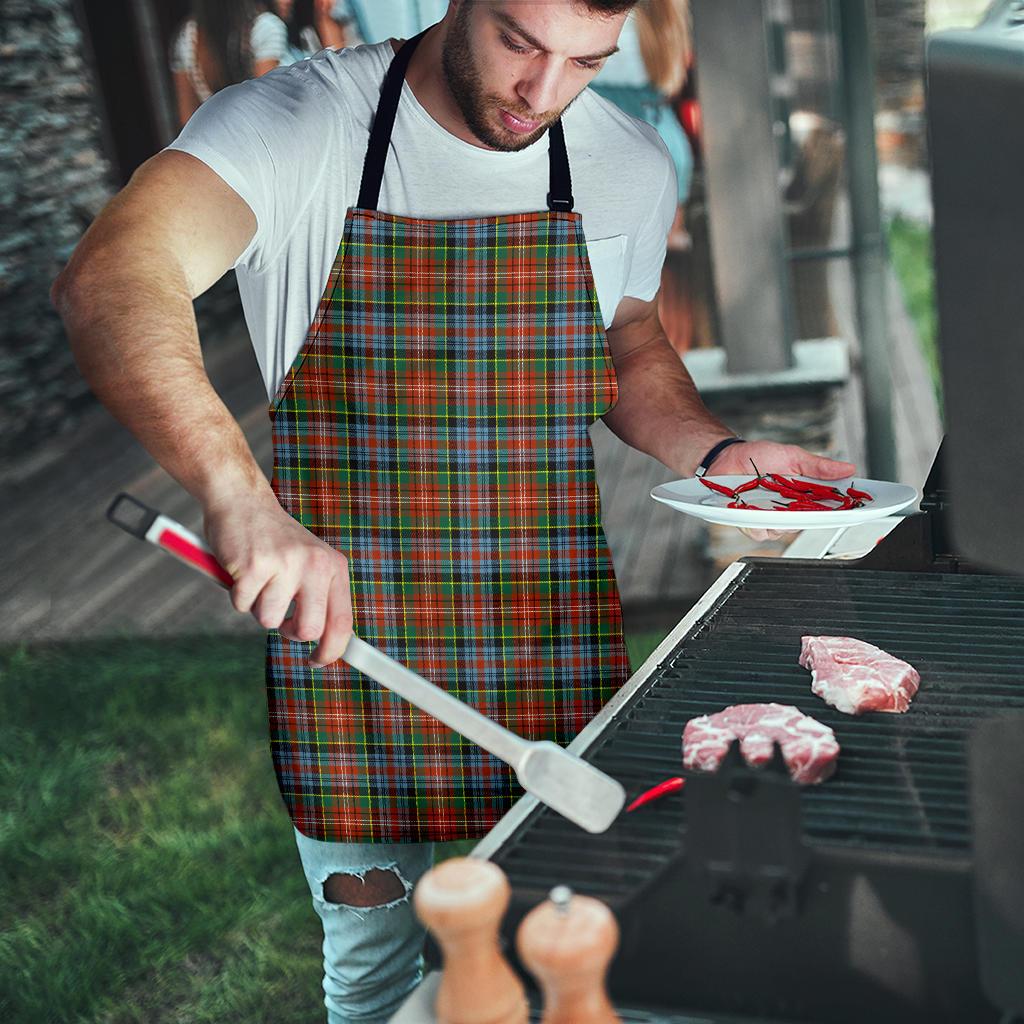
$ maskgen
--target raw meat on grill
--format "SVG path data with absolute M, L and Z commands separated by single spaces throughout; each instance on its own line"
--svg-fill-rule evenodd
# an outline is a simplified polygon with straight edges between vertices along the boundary
M 811 691 L 845 714 L 859 714 L 869 711 L 905 713 L 918 689 L 920 674 L 909 664 L 868 643 L 848 637 L 820 636 L 803 636 L 799 664 L 812 672 Z
M 709 771 L 716 770 L 734 739 L 739 739 L 741 752 L 748 764 L 756 767 L 766 763 L 772 758 L 773 744 L 777 740 L 792 780 L 801 784 L 818 784 L 833 774 L 840 748 L 833 731 L 792 706 L 768 703 L 734 705 L 714 714 L 701 716 L 687 722 L 683 734 L 683 763 L 685 768 Z

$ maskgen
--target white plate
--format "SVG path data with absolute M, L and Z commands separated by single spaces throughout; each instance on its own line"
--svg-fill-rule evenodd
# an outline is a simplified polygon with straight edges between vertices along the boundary
M 813 481 L 819 483 L 836 486 L 843 490 L 850 486 L 873 495 L 873 500 L 856 509 L 823 511 L 753 510 L 727 508 L 730 499 L 705 487 L 697 477 L 662 484 L 652 489 L 651 495 L 654 499 L 680 511 L 712 523 L 744 528 L 781 529 L 795 530 L 849 526 L 892 515 L 920 501 L 920 493 L 911 486 L 893 482 L 870 480 L 858 477 L 831 481 Z M 768 506 L 772 500 L 786 501 L 776 493 L 759 488 L 742 494 L 742 499 L 754 504 Z M 750 479 L 750 475 L 707 476 L 710 481 L 732 488 Z

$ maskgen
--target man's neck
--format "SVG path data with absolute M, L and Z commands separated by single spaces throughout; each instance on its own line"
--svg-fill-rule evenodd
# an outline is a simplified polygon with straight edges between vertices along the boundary
M 482 149 L 488 149 L 468 127 L 457 104 L 448 87 L 444 74 L 442 56 L 446 27 L 443 21 L 430 29 L 418 45 L 407 70 L 405 78 L 419 103 L 435 122 L 458 139 Z M 396 53 L 405 41 L 392 38 L 390 44 Z

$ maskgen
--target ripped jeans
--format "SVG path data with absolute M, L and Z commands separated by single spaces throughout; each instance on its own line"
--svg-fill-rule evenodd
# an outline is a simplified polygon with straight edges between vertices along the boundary
M 433 865 L 434 843 L 370 843 L 324 842 L 307 837 L 295 829 L 295 836 L 305 876 L 313 898 L 313 907 L 323 923 L 324 990 L 328 1024 L 383 1024 L 395 1013 L 422 978 L 424 930 L 414 915 L 410 895 L 417 881 Z M 374 871 L 394 874 L 404 891 L 388 902 L 372 906 L 354 906 L 328 898 L 323 885 L 334 875 L 363 877 Z

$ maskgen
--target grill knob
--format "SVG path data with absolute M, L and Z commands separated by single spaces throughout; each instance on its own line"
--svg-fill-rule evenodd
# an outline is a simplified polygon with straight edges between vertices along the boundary
M 521 960 L 536 978 L 544 996 L 544 1009 L 540 1024 L 619 1024 L 620 1019 L 609 1000 L 605 985 L 605 974 L 618 945 L 619 929 L 613 914 L 605 904 L 594 898 L 574 894 L 566 886 L 557 886 L 551 893 L 549 899 L 534 908 L 523 920 L 517 933 L 517 947 Z
M 443 953 L 443 970 L 437 993 L 435 1012 L 437 1024 L 527 1024 L 528 1006 L 523 986 L 504 958 L 499 948 L 498 929 L 509 902 L 511 890 L 503 871 L 491 862 L 470 858 L 453 858 L 439 864 L 421 878 L 414 892 L 413 902 L 418 917 L 435 937 Z

